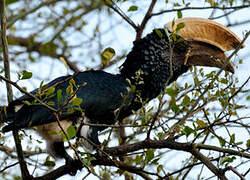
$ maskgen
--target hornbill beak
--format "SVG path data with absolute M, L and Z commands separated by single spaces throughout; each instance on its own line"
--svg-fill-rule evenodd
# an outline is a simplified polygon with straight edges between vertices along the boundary
M 184 64 L 186 65 L 201 66 L 205 66 L 222 68 L 226 60 L 226 56 L 223 51 L 216 47 L 212 45 L 206 43 L 195 41 L 191 41 L 190 44 L 191 44 L 191 48 L 186 55 Z M 229 61 L 225 66 L 224 70 L 234 73 L 234 67 L 233 63 Z
M 182 18 L 184 19 L 179 19 L 174 22 L 170 22 L 164 26 L 170 30 L 170 31 L 175 32 L 178 24 L 183 23 L 185 27 L 178 29 L 179 33 L 178 34 L 186 40 L 190 42 L 191 47 L 189 51 L 187 52 L 186 57 L 184 63 L 186 65 L 206 66 L 222 68 L 226 60 L 226 56 L 223 52 L 234 49 L 240 45 L 241 41 L 231 30 L 224 26 L 220 24 L 208 19 L 198 18 Z M 224 69 L 229 72 L 234 73 L 234 67 L 232 63 L 228 62 Z M 242 48 L 246 45 L 242 44 L 241 47 Z

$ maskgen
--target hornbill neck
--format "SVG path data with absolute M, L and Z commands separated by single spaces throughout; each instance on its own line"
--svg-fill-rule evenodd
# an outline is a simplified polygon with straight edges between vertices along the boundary
M 155 30 L 142 39 L 135 41 L 131 52 L 127 56 L 127 58 L 123 64 L 121 68 L 121 75 L 130 80 L 131 84 L 136 86 L 136 92 L 141 93 L 142 100 L 149 100 L 158 96 L 160 92 L 164 90 L 165 86 L 176 80 L 179 76 L 187 71 L 189 67 L 184 65 L 185 56 L 189 48 L 188 41 L 182 41 L 178 43 L 176 41 L 172 43 L 173 51 L 171 56 L 170 50 L 170 46 L 169 39 L 164 29 L 159 29 Z M 172 67 L 173 75 L 174 76 L 170 77 L 170 59 L 172 59 Z

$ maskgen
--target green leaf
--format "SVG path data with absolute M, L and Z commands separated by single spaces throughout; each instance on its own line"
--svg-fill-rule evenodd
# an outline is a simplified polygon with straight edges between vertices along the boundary
M 230 157 L 226 156 L 221 158 L 220 159 L 220 164 L 223 165 L 226 163 L 226 166 L 230 163 L 234 161 L 236 158 L 235 156 Z
M 146 153 L 146 157 L 145 158 L 146 162 L 147 162 L 151 161 L 154 157 L 154 150 L 152 149 L 148 149 Z
M 128 10 L 128 12 L 133 11 L 137 11 L 138 9 L 138 7 L 133 5 L 134 6 L 130 6 Z
M 6 4 L 8 5 L 19 1 L 20 0 L 6 0 Z
M 100 173 L 100 177 L 101 175 L 102 179 L 107 180 L 111 180 L 110 172 L 109 172 L 105 170 L 101 170 Z
M 182 18 L 182 12 L 181 11 L 177 11 L 177 15 L 178 19 Z
M 57 102 L 60 103 L 62 99 L 62 90 L 60 89 L 58 90 L 57 91 Z
M 169 39 L 170 38 L 170 34 L 168 30 L 169 29 L 164 28 L 164 31 L 166 35 L 168 38 Z
M 248 139 L 246 144 L 247 148 L 250 148 L 250 139 Z
M 22 71 L 22 72 L 18 74 L 18 79 L 21 80 L 30 79 L 32 76 L 32 72 L 29 72 L 25 70 Z
M 160 38 L 161 40 L 163 37 L 163 36 L 162 32 L 158 29 L 153 30 L 155 31 L 155 32 Z
M 43 54 L 47 54 L 53 56 L 56 54 L 57 48 L 58 48 L 56 43 L 53 42 L 55 41 L 50 41 L 40 46 L 39 51 L 43 53 Z
M 46 98 L 47 97 L 54 95 L 55 89 L 55 87 L 52 87 L 48 88 L 48 89 L 45 94 Z
M 31 105 L 32 104 L 28 101 L 22 101 L 23 103 L 27 105 Z
M 197 119 L 196 121 L 198 125 L 198 127 L 202 128 L 207 127 L 207 123 L 204 122 L 204 121 Z
M 108 6 L 113 6 L 114 2 L 110 0 L 105 0 L 104 3 Z
M 241 141 L 239 142 L 234 143 L 237 145 L 240 145 L 244 143 Z
M 174 3 L 173 6 L 175 7 L 177 7 L 182 6 L 178 3 Z
M 82 160 L 86 165 L 91 166 L 91 160 L 89 159 L 92 159 L 88 157 L 86 158 L 82 158 Z M 94 156 L 93 159 L 95 159 Z
M 226 141 L 221 137 L 218 138 L 220 144 L 222 147 L 225 146 Z
M 82 102 L 82 98 L 74 98 L 72 102 L 72 105 L 75 106 L 79 106 Z
M 74 113 L 74 109 L 72 108 L 68 108 L 67 110 L 67 114 L 71 114 Z
M 243 105 L 235 105 L 234 108 L 236 109 L 240 109 L 246 107 Z
M 166 89 L 166 93 L 170 96 L 173 97 L 177 96 L 178 92 L 178 90 L 171 87 Z
M 230 5 L 232 8 L 233 2 L 234 0 L 229 0 Z
M 74 93 L 73 89 L 73 85 L 71 83 L 66 89 L 66 94 L 69 96 L 73 94 Z
M 177 26 L 175 32 L 176 30 L 176 34 L 179 34 L 180 30 L 185 27 L 185 24 L 183 23 L 179 23 Z
M 51 101 L 50 100 L 47 104 L 50 106 L 55 106 L 55 102 Z
M 75 126 L 70 126 L 67 130 L 67 134 L 69 139 L 71 139 L 76 136 L 76 131 L 74 127 Z
M 141 163 L 143 158 L 144 157 L 140 155 L 136 155 L 135 161 L 136 165 L 142 164 Z
M 39 90 L 43 90 L 44 86 L 43 85 L 44 81 L 41 81 L 39 86 Z
M 188 137 L 190 134 L 194 132 L 194 130 L 188 126 L 185 126 L 183 130 L 184 134 Z
M 230 142 L 228 143 L 232 144 L 235 143 L 235 134 L 232 134 L 230 138 Z
M 72 79 L 74 78 L 70 79 L 69 83 L 72 85 L 76 86 L 76 83 L 74 79 Z
M 55 162 L 50 160 L 50 158 L 48 155 L 44 163 L 42 164 L 44 165 L 51 168 L 55 166 Z
M 61 136 L 63 141 L 67 141 L 67 139 L 63 131 L 61 131 L 59 132 Z
M 224 84 L 227 84 L 228 82 L 228 80 L 224 78 L 220 79 L 220 82 Z
M 101 54 L 101 60 L 104 67 L 108 65 L 113 57 L 115 56 L 115 50 L 113 48 L 109 47 L 105 49 Z
M 157 173 L 160 173 L 162 171 L 163 167 L 163 165 L 158 165 L 157 169 Z
M 175 103 L 171 103 L 171 108 L 176 115 L 180 110 L 179 106 L 174 102 Z
M 181 105 L 185 106 L 189 104 L 190 103 L 190 99 L 188 95 L 185 95 L 182 101 Z

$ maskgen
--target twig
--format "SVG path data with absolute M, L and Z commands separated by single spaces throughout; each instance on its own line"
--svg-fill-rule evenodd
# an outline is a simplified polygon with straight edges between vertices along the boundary
M 188 169 L 192 167 L 199 166 L 197 165 L 201 165 L 204 163 L 200 162 L 198 162 L 194 164 L 190 164 L 182 168 L 170 173 L 163 177 L 163 178 L 172 176 L 173 175 L 179 173 L 181 173 L 183 170 Z M 216 161 L 220 160 L 217 158 L 215 159 L 210 159 L 210 161 Z
M 225 177 L 225 172 L 220 169 L 219 169 L 211 163 L 209 159 L 201 153 L 194 147 L 189 151 L 192 154 L 198 159 L 206 165 L 208 169 L 209 169 L 218 177 L 222 180 L 227 180 L 226 175 Z
M 10 165 L 5 167 L 1 170 L 0 169 L 0 173 L 2 173 L 6 170 L 18 164 L 19 164 L 19 162 L 15 162 L 17 163 L 14 163 Z
M 233 23 L 225 26 L 229 27 L 241 25 L 245 24 L 250 23 L 250 20 L 245 20 L 247 21 L 244 21 Z
M 157 110 L 157 111 L 154 115 L 152 122 L 149 124 L 151 124 L 147 133 L 147 139 L 150 139 L 150 134 L 152 130 L 155 123 L 159 117 L 160 111 L 161 113 L 162 108 L 165 103 L 165 102 L 166 101 L 162 102 L 164 95 L 162 95 L 159 100 L 159 104 Z
M 229 15 L 237 11 L 238 10 L 240 9 L 235 9 L 237 10 L 233 10 L 223 14 L 223 15 L 218 16 L 214 17 L 209 17 L 210 20 L 213 20 L 221 18 Z
M 11 27 L 14 23 L 21 19 L 25 18 L 28 15 L 32 13 L 45 6 L 47 6 L 51 4 L 53 4 L 59 1 L 62 1 L 60 0 L 53 0 L 51 1 L 46 1 L 42 2 L 37 6 L 32 9 L 31 9 L 27 11 L 12 18 L 7 24 L 7 28 Z
M 151 17 L 152 12 L 154 7 L 157 0 L 152 0 L 150 5 L 148 9 L 146 14 L 145 15 L 141 23 L 141 24 L 137 30 L 136 39 L 137 40 L 141 38 L 143 30 L 144 30 L 146 25 L 148 21 Z
M 34 34 L 33 34 L 28 37 L 25 38 L 21 37 L 17 37 L 10 35 L 8 36 L 9 44 L 16 44 L 16 43 L 20 46 L 25 47 L 27 50 L 27 52 L 31 52 L 33 51 L 37 52 L 42 56 L 49 56 L 49 57 L 58 59 L 63 58 L 70 69 L 76 73 L 80 71 L 75 64 L 71 61 L 70 61 L 68 57 L 63 54 L 65 53 L 58 53 L 50 51 L 49 52 L 45 51 L 44 50 L 46 46 L 46 44 L 42 44 L 42 43 L 38 41 L 34 41 L 33 38 Z
M 250 7 L 250 5 L 242 5 L 242 6 L 226 7 L 215 7 L 217 6 L 211 7 L 189 7 L 179 8 L 167 10 L 164 10 L 157 13 L 152 13 L 151 16 L 156 16 L 166 13 L 179 11 L 192 10 L 200 10 L 215 9 L 219 9 L 223 10 L 228 9 L 241 9 Z
M 39 98 L 32 94 L 28 92 L 19 86 L 15 82 L 11 81 L 8 79 L 0 75 L 0 79 L 3 80 L 9 84 L 13 85 L 15 87 L 21 92 L 30 97 L 38 101 L 39 103 L 47 108 L 52 111 L 56 111 L 57 110 L 52 107 L 48 105 L 39 99 Z
M 173 125 L 170 129 L 168 134 L 172 134 L 171 135 L 175 134 L 176 129 L 178 126 L 183 124 L 188 117 L 192 114 L 193 114 L 193 111 L 203 97 L 206 92 L 211 88 L 211 85 L 221 73 L 224 69 L 230 60 L 233 56 L 234 55 L 239 51 L 242 46 L 242 45 L 246 40 L 250 34 L 250 31 L 248 31 L 245 35 L 244 39 L 242 41 L 234 51 L 234 52 L 231 53 L 230 56 L 227 57 L 223 65 L 219 71 L 217 73 L 215 77 L 215 78 L 212 79 L 210 83 L 201 94 L 195 101 L 192 107 L 191 108 L 183 118 Z
M 241 175 L 234 167 L 230 166 L 229 166 L 225 168 L 225 170 L 229 170 L 233 171 L 236 175 L 240 177 L 241 180 L 246 180 L 244 176 Z
M 137 25 L 120 9 L 113 1 L 114 0 L 108 0 L 110 1 L 104 0 L 105 4 L 112 9 L 117 13 L 129 24 L 135 29 L 136 32 L 138 29 Z
M 0 151 L 3 151 L 4 152 L 13 158 L 16 158 L 16 156 L 11 153 L 16 152 L 16 148 L 10 148 L 6 146 L 0 146 Z M 31 151 L 25 150 L 27 151 L 23 151 L 25 157 L 28 157 L 34 155 L 45 153 L 45 151 Z

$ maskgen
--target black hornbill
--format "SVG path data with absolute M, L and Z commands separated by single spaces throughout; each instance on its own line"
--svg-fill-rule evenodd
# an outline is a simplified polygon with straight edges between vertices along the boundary
M 162 29 L 157 29 L 143 38 L 134 42 L 134 46 L 121 67 L 120 74 L 111 74 L 103 71 L 93 70 L 82 72 L 69 76 L 64 76 L 57 78 L 49 83 L 45 89 L 36 89 L 30 93 L 36 95 L 41 91 L 45 94 L 51 86 L 55 88 L 55 95 L 48 97 L 44 95 L 41 96 L 44 102 L 53 102 L 52 108 L 61 108 L 61 112 L 59 115 L 60 123 L 65 130 L 73 124 L 76 124 L 82 121 L 94 124 L 105 124 L 110 125 L 123 119 L 142 107 L 142 102 L 147 102 L 158 96 L 161 91 L 169 84 L 174 81 L 181 75 L 187 71 L 191 65 L 196 65 L 218 67 L 222 67 L 226 58 L 224 51 L 235 48 L 241 41 L 228 29 L 214 22 L 208 20 L 196 18 L 187 18 L 176 21 L 175 25 L 184 21 L 185 26 L 180 32 L 180 36 L 176 34 L 176 40 L 170 32 L 174 27 L 169 27 L 170 30 Z M 2 128 L 3 133 L 16 129 L 20 129 L 33 127 L 46 140 L 49 151 L 54 157 L 65 158 L 67 164 L 75 161 L 68 155 L 64 147 L 64 143 L 60 133 L 50 133 L 54 131 L 59 132 L 61 131 L 54 113 L 43 105 L 34 103 L 34 98 L 24 95 L 9 104 L 5 109 L 2 106 L 1 119 L 9 124 Z M 98 132 L 102 131 L 106 127 L 81 125 L 78 135 L 83 139 L 85 147 L 89 149 L 94 149 L 95 147 L 92 143 L 99 145 Z M 81 110 L 76 108 L 72 110 L 73 102 L 71 98 L 72 94 L 68 92 L 70 86 L 73 86 L 73 94 L 78 98 L 82 99 L 80 106 Z M 226 65 L 225 70 L 232 72 L 234 71 L 232 63 L 230 62 Z M 58 98 L 58 92 L 61 92 L 61 99 Z M 172 70 L 170 67 L 170 60 L 172 63 Z M 174 49 L 171 54 L 170 47 Z M 71 79 L 75 80 L 73 85 Z

